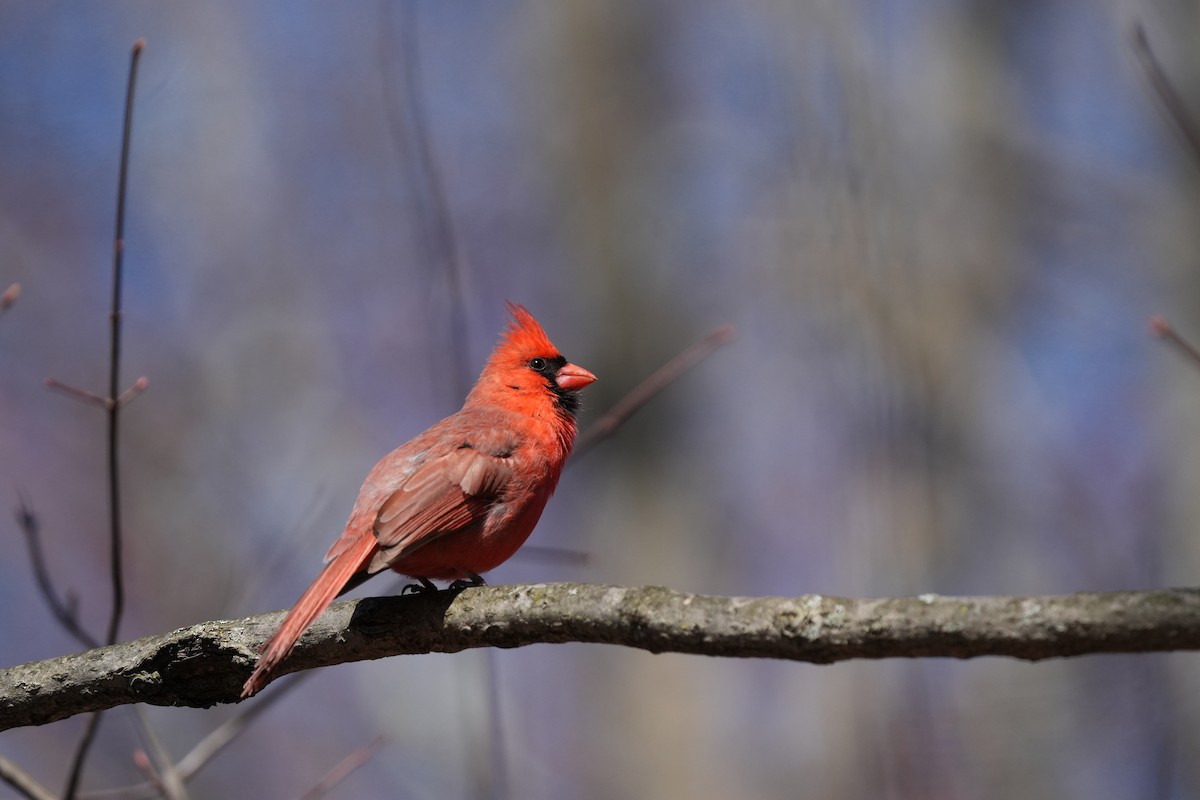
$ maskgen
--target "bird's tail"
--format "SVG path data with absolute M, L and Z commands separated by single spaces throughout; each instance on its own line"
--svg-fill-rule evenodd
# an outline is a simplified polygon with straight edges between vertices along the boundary
M 369 535 L 361 538 L 328 563 L 316 579 L 289 611 L 280 627 L 262 647 L 257 665 L 244 685 L 241 697 L 245 698 L 254 695 L 265 686 L 272 672 L 288 655 L 303 633 L 330 604 L 356 573 L 363 569 L 376 548 L 377 540 Z

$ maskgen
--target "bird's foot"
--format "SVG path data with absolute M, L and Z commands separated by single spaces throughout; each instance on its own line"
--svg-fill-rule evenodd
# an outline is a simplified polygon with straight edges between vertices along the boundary
M 437 586 L 427 578 L 417 577 L 417 583 L 413 583 L 407 584 L 401 589 L 400 594 L 402 596 L 406 594 L 422 594 L 428 592 L 434 592 L 438 591 Z
M 474 573 L 468 572 L 468 579 L 461 579 L 453 581 L 447 588 L 448 591 L 460 591 L 466 588 L 475 587 L 485 585 L 484 579 L 479 575 Z

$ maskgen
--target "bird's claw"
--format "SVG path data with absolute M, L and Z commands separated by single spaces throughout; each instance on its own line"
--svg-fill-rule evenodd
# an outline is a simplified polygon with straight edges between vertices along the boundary
M 402 596 L 406 594 L 422 594 L 428 592 L 434 592 L 438 591 L 436 585 L 426 578 L 420 577 L 416 577 L 417 583 L 411 583 L 407 584 L 401 589 L 400 594 Z
M 460 591 L 467 588 L 475 587 L 485 585 L 485 581 L 480 575 L 473 573 L 468 573 L 468 579 L 459 579 L 450 583 L 447 588 L 448 591 Z

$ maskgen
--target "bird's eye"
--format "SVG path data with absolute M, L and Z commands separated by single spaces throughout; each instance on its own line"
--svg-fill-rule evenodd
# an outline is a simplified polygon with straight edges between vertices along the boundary
M 528 362 L 528 366 L 535 371 L 540 372 L 546 368 L 547 364 L 546 359 L 539 357 L 535 357 Z

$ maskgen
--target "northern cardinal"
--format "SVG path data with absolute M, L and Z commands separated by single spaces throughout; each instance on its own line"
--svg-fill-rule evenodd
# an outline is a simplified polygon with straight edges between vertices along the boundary
M 387 568 L 419 580 L 419 590 L 436 589 L 431 579 L 454 581 L 452 588 L 484 583 L 480 576 L 508 559 L 526 541 L 554 490 L 577 433 L 576 415 L 580 390 L 597 380 L 591 372 L 566 361 L 528 310 L 509 303 L 512 319 L 461 409 L 382 458 L 367 475 L 344 530 L 325 556 L 326 566 L 285 617 L 282 625 L 262 647 L 258 664 L 243 687 L 242 698 L 258 693 L 304 632 L 335 597 Z

